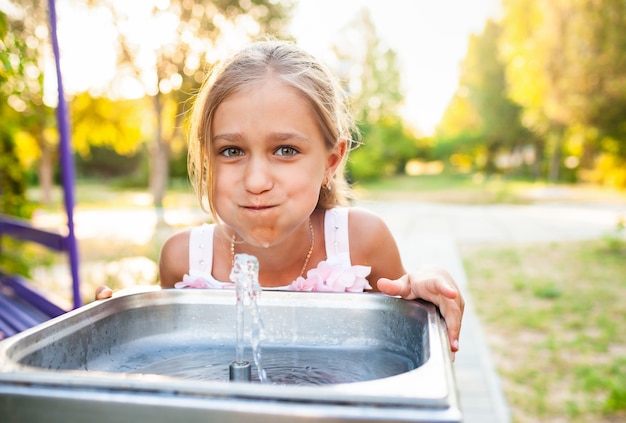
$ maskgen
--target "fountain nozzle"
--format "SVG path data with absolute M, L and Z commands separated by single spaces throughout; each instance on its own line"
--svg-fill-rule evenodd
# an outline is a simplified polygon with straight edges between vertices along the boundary
M 230 363 L 229 370 L 229 375 L 230 381 L 236 381 L 247 382 L 251 381 L 251 366 L 249 361 L 239 361 L 235 360 Z

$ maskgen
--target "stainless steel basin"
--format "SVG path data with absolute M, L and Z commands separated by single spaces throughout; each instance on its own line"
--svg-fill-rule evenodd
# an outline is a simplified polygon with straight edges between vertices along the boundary
M 368 421 L 460 422 L 461 418 L 444 323 L 433 305 L 425 302 L 403 300 L 378 294 L 349 294 L 264 291 L 259 299 L 266 334 L 262 344 L 262 362 L 272 383 L 251 382 L 228 382 L 228 365 L 235 355 L 235 295 L 230 290 L 155 290 L 117 297 L 88 305 L 0 342 L 0 421 L 118 422 L 197 421 L 239 422 L 252 419 L 256 422 L 278 422 L 315 420 L 334 421 Z

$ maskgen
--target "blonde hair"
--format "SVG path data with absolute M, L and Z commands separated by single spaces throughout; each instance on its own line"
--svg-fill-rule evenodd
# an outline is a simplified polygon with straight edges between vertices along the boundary
M 335 76 L 321 63 L 314 57 L 291 42 L 274 40 L 254 42 L 220 64 L 214 66 L 195 101 L 192 117 L 189 139 L 188 172 L 202 209 L 211 213 L 217 221 L 217 216 L 213 199 L 215 178 L 213 172 L 213 161 L 211 144 L 213 118 L 218 107 L 228 97 L 264 79 L 270 72 L 286 84 L 297 90 L 310 105 L 323 135 L 326 146 L 331 151 L 339 141 L 346 140 L 349 149 L 356 143 L 352 139 L 359 136 L 353 119 L 350 112 L 347 99 Z M 317 207 L 325 209 L 340 205 L 347 205 L 351 197 L 351 191 L 344 174 L 348 150 L 342 161 L 327 185 L 321 186 Z

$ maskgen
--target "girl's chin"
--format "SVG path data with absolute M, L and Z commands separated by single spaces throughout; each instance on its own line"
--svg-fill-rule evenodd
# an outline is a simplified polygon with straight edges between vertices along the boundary
M 266 249 L 271 247 L 277 243 L 275 236 L 270 236 L 266 233 L 261 233 L 249 232 L 247 233 L 239 233 L 236 238 L 238 241 L 242 240 L 248 245 L 257 248 L 262 248 Z
M 270 248 L 273 244 L 272 242 L 260 240 L 251 240 L 249 241 L 245 241 L 247 245 L 248 245 L 255 248 L 259 248 L 266 249 Z

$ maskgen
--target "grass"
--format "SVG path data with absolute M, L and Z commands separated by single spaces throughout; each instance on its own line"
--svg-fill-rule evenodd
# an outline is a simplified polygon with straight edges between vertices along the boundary
M 626 294 L 626 241 L 618 245 L 601 240 L 590 242 L 562 243 L 524 245 L 464 246 L 461 252 L 468 277 L 470 290 L 499 371 L 515 422 L 612 422 L 626 419 Z
M 479 204 L 523 204 L 547 201 L 574 202 L 626 202 L 626 192 L 579 184 L 551 184 L 518 180 L 500 176 L 485 177 L 481 174 L 474 175 L 443 175 L 401 176 L 364 183 L 356 184 L 355 189 L 358 195 L 365 198 L 384 201 L 403 200 L 426 201 L 444 203 Z
M 76 185 L 74 195 L 77 209 L 137 208 L 152 209 L 151 197 L 145 188 L 130 188 L 120 187 L 113 183 L 91 180 L 82 180 Z M 186 181 L 176 181 L 170 185 L 164 200 L 164 207 L 197 207 L 197 199 L 190 184 Z M 60 187 L 55 186 L 51 194 L 51 204 L 41 209 L 49 211 L 60 211 L 63 206 L 63 193 Z M 27 197 L 36 202 L 40 201 L 42 196 L 38 187 L 31 187 L 27 193 Z
M 508 203 L 523 203 L 528 201 L 523 194 L 524 188 L 530 186 L 526 182 L 512 182 L 496 177 L 486 180 L 480 176 L 470 177 L 466 175 L 426 175 L 424 176 L 398 176 L 393 178 L 375 181 L 356 185 L 356 190 L 360 195 L 377 200 L 414 200 L 453 203 L 476 204 L 507 202 Z

